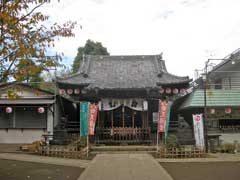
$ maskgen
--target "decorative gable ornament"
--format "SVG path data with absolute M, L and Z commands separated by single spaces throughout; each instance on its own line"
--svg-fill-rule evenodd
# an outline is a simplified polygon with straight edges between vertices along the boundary
M 12 113 L 12 107 L 6 107 L 5 111 L 7 111 L 5 112 L 9 114 Z
M 42 114 L 42 113 L 46 112 L 45 111 L 44 107 L 39 107 L 38 109 L 38 113 Z
M 225 112 L 226 114 L 230 114 L 232 110 L 231 109 L 230 107 L 226 108 L 225 107 Z

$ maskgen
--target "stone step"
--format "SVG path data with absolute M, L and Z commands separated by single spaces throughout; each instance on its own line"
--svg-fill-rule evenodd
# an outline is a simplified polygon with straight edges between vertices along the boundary
M 125 146 L 91 146 L 91 150 L 97 152 L 149 152 L 156 151 L 156 146 L 134 146 L 129 145 Z

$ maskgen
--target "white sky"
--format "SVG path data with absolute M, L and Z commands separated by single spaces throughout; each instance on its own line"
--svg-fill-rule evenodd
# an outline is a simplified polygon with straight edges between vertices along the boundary
M 48 14 L 52 17 L 52 21 L 62 22 L 67 20 L 78 21 L 78 24 L 82 26 L 81 30 L 79 26 L 75 29 L 76 38 L 66 38 L 59 40 L 56 44 L 55 50 L 59 52 L 64 52 L 65 56 L 65 63 L 71 65 L 73 60 L 77 53 L 77 48 L 84 45 L 87 39 L 101 42 L 107 48 L 111 55 L 135 55 L 148 54 L 153 55 L 163 53 L 163 58 L 166 62 L 167 69 L 171 74 L 194 77 L 194 69 L 202 69 L 207 58 L 223 58 L 239 47 L 240 37 L 240 0 L 61 0 L 60 3 L 52 3 L 42 8 L 44 12 Z

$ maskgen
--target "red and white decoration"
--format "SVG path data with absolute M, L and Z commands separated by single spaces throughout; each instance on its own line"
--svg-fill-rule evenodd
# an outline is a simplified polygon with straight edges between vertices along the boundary
M 98 110 L 98 105 L 92 104 L 89 105 L 88 120 L 88 135 L 94 135 L 94 132 L 97 118 Z
M 160 94 L 163 94 L 164 93 L 164 89 L 161 88 L 159 91 Z
M 80 89 L 74 89 L 74 94 L 80 94 Z
M 159 101 L 159 112 L 158 127 L 158 133 L 166 132 L 165 131 L 166 124 L 168 112 L 168 102 L 166 101 Z
M 170 88 L 160 88 L 159 91 L 160 94 L 165 94 L 163 93 L 169 94 L 174 93 L 172 94 L 178 95 L 176 94 L 185 95 L 186 93 L 186 89 Z M 76 88 L 77 89 L 59 89 L 59 94 L 62 95 L 69 94 L 67 95 L 72 95 L 73 93 L 75 94 L 79 94 L 81 93 L 80 89 Z M 84 91 L 83 89 L 82 91 Z
M 213 108 L 210 109 L 210 114 L 215 114 L 215 111 L 217 111 Z
M 39 107 L 38 109 L 38 113 L 42 114 L 42 113 L 46 112 L 45 111 L 44 107 Z
M 177 93 L 179 92 L 177 88 L 175 88 L 174 90 L 173 88 L 173 93 L 175 94 L 179 94 Z
M 171 92 L 171 88 L 167 88 L 166 91 L 167 94 L 170 94 Z
M 6 113 L 9 113 L 7 114 L 12 113 L 12 107 L 6 107 Z
M 226 108 L 225 107 L 225 112 L 226 114 L 230 114 L 232 110 L 231 109 L 230 107 Z
M 71 95 L 72 93 L 73 95 L 73 90 L 71 89 L 67 89 L 67 94 Z
M 184 89 L 180 89 L 180 94 L 185 94 L 186 90 Z
M 203 121 L 203 115 L 201 114 L 193 114 L 193 121 L 194 135 L 195 139 L 196 147 L 202 150 L 203 150 L 205 146 L 204 137 Z
M 65 95 L 65 93 L 66 93 L 64 89 L 60 89 L 59 92 L 60 95 Z

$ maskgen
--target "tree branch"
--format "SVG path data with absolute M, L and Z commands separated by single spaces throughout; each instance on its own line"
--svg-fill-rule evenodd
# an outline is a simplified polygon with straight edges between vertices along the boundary
M 42 3 L 36 6 L 28 13 L 17 20 L 13 25 L 15 25 L 21 21 L 22 20 L 29 16 L 38 8 L 44 4 L 46 3 L 44 2 L 42 2 Z

